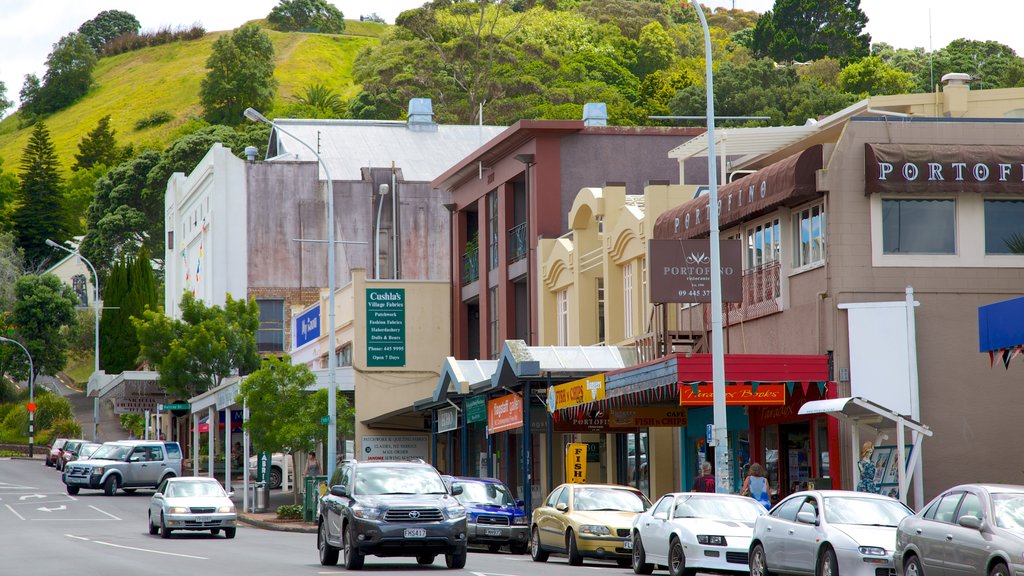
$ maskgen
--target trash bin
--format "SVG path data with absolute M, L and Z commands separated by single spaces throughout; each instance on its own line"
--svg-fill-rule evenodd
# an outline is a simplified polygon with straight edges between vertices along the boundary
M 253 512 L 267 512 L 270 497 L 269 484 L 265 482 L 255 482 L 254 487 L 255 495 L 253 501 Z
M 304 483 L 303 514 L 304 521 L 309 522 L 315 521 L 318 510 L 318 503 L 321 495 L 320 490 L 321 484 L 326 483 L 327 477 L 323 475 L 305 476 Z

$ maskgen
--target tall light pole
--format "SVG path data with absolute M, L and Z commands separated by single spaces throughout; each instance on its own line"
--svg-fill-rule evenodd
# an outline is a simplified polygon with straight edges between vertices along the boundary
M 29 416 L 29 457 L 34 456 L 34 367 L 32 358 L 26 347 L 16 340 L 0 336 L 0 341 L 13 343 L 20 347 L 25 353 L 29 362 L 29 384 L 30 392 L 28 416 Z
M 93 303 L 95 314 L 94 349 L 94 372 L 93 377 L 98 379 L 98 373 L 100 370 L 100 349 L 99 345 L 100 309 L 100 302 L 98 284 L 98 276 L 92 263 L 80 253 L 80 250 L 72 250 L 64 246 L 49 239 L 44 242 L 49 246 L 61 249 L 73 255 L 77 254 L 79 258 L 87 264 L 93 275 L 94 294 Z M 99 395 L 94 397 L 93 413 L 92 436 L 92 441 L 96 442 L 97 438 L 97 434 L 99 410 Z
M 724 344 L 722 320 L 720 237 L 714 123 L 714 98 L 712 64 L 712 52 L 709 29 L 701 6 L 697 0 L 691 0 L 698 14 L 704 32 L 706 89 L 706 115 L 708 147 L 709 214 L 710 234 L 711 298 L 712 375 L 713 383 L 713 414 L 712 437 L 714 441 L 716 460 L 717 492 L 730 492 L 732 488 L 732 479 L 729 448 L 724 373 Z
M 320 154 L 308 144 L 270 120 L 251 107 L 245 110 L 243 115 L 250 120 L 265 123 L 294 139 L 305 147 L 313 154 L 324 171 L 327 182 L 328 256 L 328 304 L 329 308 L 328 315 L 328 414 L 329 418 L 328 429 L 327 464 L 325 470 L 330 479 L 336 466 L 337 436 L 336 407 L 336 350 L 335 315 L 335 217 L 332 181 L 328 168 Z M 341 241 L 341 243 L 362 244 L 367 242 Z

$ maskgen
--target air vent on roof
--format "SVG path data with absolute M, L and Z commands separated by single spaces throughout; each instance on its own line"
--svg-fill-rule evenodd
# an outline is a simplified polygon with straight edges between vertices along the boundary
M 408 126 L 410 130 L 419 131 L 436 131 L 438 125 L 433 121 L 432 102 L 431 98 L 413 98 L 409 100 L 408 117 Z
M 584 104 L 583 113 L 584 126 L 607 126 L 608 116 L 606 103 L 601 102 L 589 102 Z

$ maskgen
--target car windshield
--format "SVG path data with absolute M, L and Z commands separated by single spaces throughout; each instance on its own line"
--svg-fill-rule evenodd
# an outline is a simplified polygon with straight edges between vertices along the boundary
M 515 505 L 515 501 L 512 495 L 504 485 L 485 482 L 471 482 L 457 481 L 452 484 L 463 486 L 463 493 L 457 496 L 457 499 L 464 504 L 479 504 L 499 506 L 511 506 Z
M 647 509 L 649 503 L 637 492 L 631 490 L 608 488 L 577 488 L 575 494 L 575 509 L 579 511 L 614 511 L 641 512 Z
M 898 501 L 889 499 L 838 496 L 824 497 L 824 514 L 826 522 L 834 524 L 842 524 L 896 527 L 903 518 L 912 514 L 908 508 Z
M 708 518 L 748 523 L 752 523 L 760 516 L 765 514 L 765 508 L 755 500 L 747 498 L 742 498 L 703 496 L 691 496 L 676 502 L 674 517 L 679 518 Z
M 1001 494 L 992 494 L 995 523 L 998 527 L 1017 532 L 1024 533 L 1024 494 L 1016 493 L 1005 493 Z
M 439 474 L 430 468 L 373 466 L 360 469 L 357 473 L 354 494 L 359 495 L 415 494 L 441 494 L 448 493 Z
M 166 496 L 175 498 L 182 497 L 204 497 L 225 496 L 225 493 L 220 484 L 215 482 L 202 481 L 198 482 L 177 481 L 168 484 L 166 491 Z
M 82 447 L 79 454 L 80 458 L 84 459 L 91 456 L 96 450 L 102 446 L 100 445 L 94 445 L 90 444 Z
M 109 445 L 103 445 L 94 452 L 91 458 L 93 459 L 118 460 L 125 460 L 132 449 L 132 446 L 116 445 Z

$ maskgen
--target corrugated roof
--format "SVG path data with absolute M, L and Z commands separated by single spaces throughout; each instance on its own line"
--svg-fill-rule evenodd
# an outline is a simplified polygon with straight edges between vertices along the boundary
M 393 164 L 402 170 L 405 181 L 430 181 L 506 129 L 500 126 L 450 125 L 411 126 L 405 122 L 392 121 L 276 119 L 273 121 L 283 129 L 272 131 L 272 151 L 274 135 L 279 135 L 276 155 L 267 159 L 271 161 L 286 161 L 291 160 L 316 161 L 315 156 L 297 138 L 318 150 L 335 181 L 356 181 L 362 179 L 361 167 L 389 167 Z
M 498 365 L 498 360 L 457 360 L 453 357 L 447 357 L 444 364 L 436 387 L 432 397 L 435 402 L 444 398 L 449 391 L 458 394 L 465 394 L 469 392 L 470 386 L 481 382 L 490 381 Z

